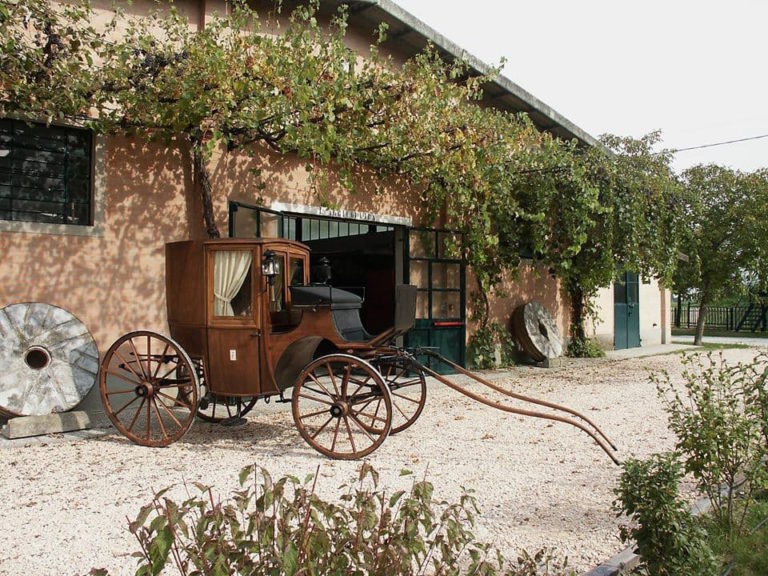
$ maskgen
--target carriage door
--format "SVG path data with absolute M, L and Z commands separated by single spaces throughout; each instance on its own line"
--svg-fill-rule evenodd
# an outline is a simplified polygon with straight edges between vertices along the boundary
M 641 345 L 640 339 L 639 308 L 639 287 L 638 274 L 631 272 L 625 272 L 620 278 L 614 282 L 614 349 L 620 349 L 635 348 Z
M 406 346 L 411 347 L 420 346 L 436 348 L 440 354 L 460 365 L 464 366 L 465 354 L 465 267 L 458 253 L 459 233 L 446 230 L 414 228 L 408 230 L 405 245 L 405 282 L 417 286 L 416 323 L 406 338 Z M 431 359 L 420 358 L 433 369 L 442 373 L 452 372 L 448 366 Z
M 260 308 L 257 304 L 256 293 L 261 278 L 258 267 L 257 253 L 251 248 L 224 247 L 209 250 L 207 255 L 208 283 L 208 374 L 211 392 L 231 396 L 253 396 L 259 392 L 259 348 L 261 336 L 260 325 Z

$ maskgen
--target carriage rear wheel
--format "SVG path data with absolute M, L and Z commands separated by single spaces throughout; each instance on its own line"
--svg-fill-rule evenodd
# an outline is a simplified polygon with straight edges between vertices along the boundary
M 391 435 L 401 432 L 411 426 L 420 416 L 426 403 L 427 389 L 425 376 L 423 371 L 417 362 L 408 356 L 377 357 L 372 363 L 379 372 L 390 389 L 393 411 Z
M 243 417 L 251 411 L 257 402 L 258 397 L 239 397 L 216 394 L 210 391 L 208 383 L 205 377 L 205 372 L 202 359 L 198 358 L 192 358 L 201 388 L 206 388 L 207 394 L 200 393 L 200 399 L 198 403 L 197 416 L 205 422 L 218 423 Z M 179 369 L 178 374 L 182 375 L 186 374 L 184 366 Z M 180 394 L 185 395 L 186 391 L 182 389 Z
M 257 401 L 257 397 L 240 397 L 224 396 L 211 393 L 210 395 L 202 400 L 198 408 L 197 415 L 203 420 L 208 422 L 217 423 L 234 418 L 238 416 L 243 417 L 252 410 Z
M 363 457 L 371 453 L 381 445 L 389 433 L 392 425 L 392 403 L 388 387 L 376 369 L 364 360 L 347 354 L 332 354 L 315 359 L 301 373 L 293 390 L 292 401 L 293 417 L 300 434 L 311 446 L 321 453 L 332 458 L 349 460 Z
M 123 335 L 108 350 L 101 364 L 99 379 L 100 392 L 107 415 L 118 430 L 135 443 L 147 446 L 166 446 L 181 438 L 189 429 L 194 421 L 198 403 L 199 382 L 192 361 L 180 345 L 168 337 L 149 331 L 138 331 Z

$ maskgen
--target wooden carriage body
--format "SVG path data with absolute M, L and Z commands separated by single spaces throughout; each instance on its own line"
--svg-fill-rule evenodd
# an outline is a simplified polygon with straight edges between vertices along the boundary
M 293 385 L 302 369 L 321 350 L 325 352 L 338 351 L 363 355 L 383 342 L 391 333 L 370 336 L 361 325 L 359 313 L 363 298 L 349 292 L 322 285 L 309 285 L 309 247 L 298 242 L 279 239 L 223 239 L 217 240 L 175 242 L 166 245 L 166 280 L 168 320 L 171 335 L 203 369 L 204 380 L 210 392 L 226 397 L 266 397 L 279 394 Z M 278 273 L 270 279 L 262 273 L 262 264 L 268 258 L 273 259 Z

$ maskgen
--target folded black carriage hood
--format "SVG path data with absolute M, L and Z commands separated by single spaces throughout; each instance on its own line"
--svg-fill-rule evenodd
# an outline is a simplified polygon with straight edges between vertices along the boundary
M 363 298 L 356 294 L 341 289 L 323 285 L 315 286 L 291 286 L 292 305 L 302 307 L 329 306 L 334 310 L 359 309 L 362 307 Z

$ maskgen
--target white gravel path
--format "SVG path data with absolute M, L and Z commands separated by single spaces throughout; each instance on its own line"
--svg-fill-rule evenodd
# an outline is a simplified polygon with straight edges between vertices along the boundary
M 305 445 L 294 428 L 289 405 L 258 405 L 243 427 L 232 429 L 197 423 L 183 440 L 163 450 L 135 446 L 117 434 L 89 440 L 0 448 L 0 574 L 85 574 L 93 567 L 107 567 L 114 575 L 134 573 L 136 544 L 125 526 L 156 490 L 175 483 L 171 496 L 183 498 L 182 480 L 211 484 L 223 497 L 236 487 L 239 469 L 254 462 L 268 468 L 275 477 L 289 472 L 303 478 L 321 464 L 320 494 L 333 498 L 338 486 L 353 479 L 360 463 L 327 460 Z M 381 484 L 389 492 L 410 486 L 410 479 L 398 476 L 404 466 L 434 482 L 438 499 L 456 500 L 462 486 L 475 489 L 481 511 L 477 536 L 494 543 L 511 559 L 522 548 L 554 547 L 577 569 L 587 569 L 618 551 L 617 521 L 610 509 L 619 470 L 585 434 L 567 425 L 508 415 L 477 404 L 432 381 L 427 406 L 419 421 L 410 430 L 388 439 L 370 459 L 381 475 Z M 673 439 L 646 371 L 664 369 L 679 375 L 679 354 L 645 358 L 594 362 L 574 361 L 557 371 L 521 367 L 510 372 L 491 373 L 492 378 L 515 390 L 562 403 L 584 412 L 603 428 L 620 448 L 620 457 L 641 456 L 671 448 Z M 756 350 L 727 350 L 728 359 L 749 360 Z

